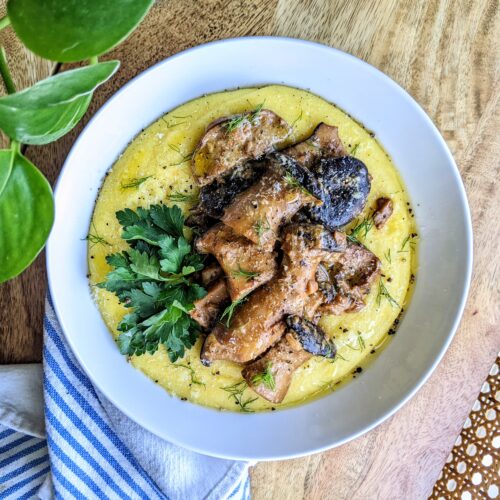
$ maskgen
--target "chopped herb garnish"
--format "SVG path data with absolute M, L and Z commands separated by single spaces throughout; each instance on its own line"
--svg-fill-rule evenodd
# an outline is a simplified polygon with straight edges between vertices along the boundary
M 176 127 L 183 124 L 187 123 L 187 121 L 177 122 L 178 123 L 172 122 L 174 123 L 170 122 L 170 124 L 163 116 L 161 119 L 166 125 L 168 129 Z
M 172 366 L 176 368 L 184 368 L 188 370 L 189 370 L 192 384 L 206 386 L 205 384 L 196 378 L 195 370 L 190 366 L 183 364 L 173 364 Z
M 169 202 L 170 201 L 174 202 L 193 203 L 197 203 L 199 198 L 198 195 L 194 194 L 186 194 L 176 191 L 168 195 Z
M 334 363 L 339 359 L 343 361 L 349 361 L 348 359 L 343 356 L 337 351 L 334 358 L 329 361 L 332 363 Z
M 405 250 L 405 248 L 408 244 L 410 248 L 413 248 L 415 246 L 415 242 L 413 241 L 412 240 L 413 236 L 414 235 L 410 234 L 403 240 L 400 250 L 398 250 L 398 253 L 407 253 L 408 251 L 409 250 Z
M 276 386 L 274 376 L 272 372 L 272 364 L 268 363 L 264 371 L 255 375 L 252 379 L 252 385 L 263 385 L 271 390 L 275 390 Z
M 397 301 L 391 296 L 384 283 L 383 278 L 381 278 L 379 282 L 379 287 L 377 297 L 377 305 L 380 306 L 382 298 L 386 298 L 392 306 L 395 306 L 400 307 Z
M 94 222 L 92 222 L 92 228 L 94 232 L 93 234 L 89 232 L 89 233 L 84 239 L 90 242 L 90 248 L 92 248 L 96 245 L 99 244 L 104 245 L 111 246 L 111 244 L 98 234 L 97 230 L 95 226 Z
M 293 128 L 297 122 L 301 120 L 303 116 L 303 111 L 302 108 L 300 113 L 290 125 L 291 128 Z
M 350 233 L 347 237 L 351 242 L 361 244 L 359 239 L 360 237 L 364 239 L 366 238 L 370 230 L 373 228 L 374 224 L 372 217 L 370 216 L 363 220 L 352 229 Z
M 303 192 L 305 194 L 310 196 L 314 196 L 294 177 L 293 177 L 291 173 L 287 172 L 286 172 L 283 178 L 288 185 L 292 188 L 296 188 Z
M 409 241 L 411 236 L 409 234 L 403 241 L 403 242 L 399 251 L 398 252 L 398 253 L 403 252 L 407 251 L 405 250 L 404 249 Z
M 167 128 L 173 128 L 187 123 L 187 121 L 181 121 L 183 122 L 172 123 L 168 124 L 167 122 Z
M 232 276 L 238 277 L 242 277 L 246 279 L 246 281 L 250 281 L 256 278 L 261 274 L 258 272 L 247 271 L 239 267 L 239 269 L 231 272 Z
M 224 126 L 226 128 L 226 132 L 229 133 L 240 127 L 247 119 L 248 118 L 244 115 L 239 115 L 232 118 L 225 123 Z
M 350 155 L 353 156 L 355 155 L 360 145 L 358 142 L 355 146 L 354 144 L 354 146 L 350 152 Z
M 253 412 L 253 410 L 249 409 L 249 405 L 258 399 L 257 397 L 251 398 L 243 399 L 244 392 L 248 387 L 246 382 L 243 379 L 242 381 L 227 387 L 222 387 L 221 389 L 229 393 L 229 397 L 234 399 L 235 403 L 239 406 L 242 412 Z
M 177 122 L 168 122 L 165 117 L 162 117 L 161 119 L 166 125 L 168 129 L 176 127 L 183 124 L 187 123 L 187 121 Z M 181 117 L 176 117 L 179 118 Z
M 359 332 L 358 331 L 358 336 L 357 338 L 359 347 L 362 352 L 365 349 L 366 345 L 363 337 L 361 333 Z
M 249 298 L 246 296 L 244 296 L 239 299 L 235 301 L 233 301 L 230 305 L 226 307 L 222 314 L 220 318 L 220 321 L 224 323 L 224 319 L 226 318 L 225 324 L 227 328 L 229 328 L 231 323 L 232 317 L 234 313 L 236 308 L 246 301 Z
M 192 251 L 189 243 L 184 237 L 184 217 L 179 206 L 152 205 L 149 209 L 138 208 L 134 211 L 128 208 L 116 213 L 117 218 L 123 228 L 121 237 L 128 243 L 130 248 L 126 251 L 109 255 L 105 259 L 113 269 L 98 286 L 115 294 L 123 305 L 131 310 L 120 322 L 116 328 L 121 332 L 117 340 L 121 353 L 128 355 L 141 355 L 146 352 L 153 353 L 163 344 L 172 362 L 184 356 L 185 350 L 193 346 L 200 333 L 199 326 L 189 315 L 195 301 L 204 296 L 206 292 L 203 288 L 192 280 L 194 273 L 203 269 L 202 257 Z
M 153 176 L 147 176 L 145 177 L 131 179 L 129 182 L 121 184 L 121 188 L 124 189 L 137 188 L 147 180 Z
M 391 251 L 390 247 L 385 254 L 384 252 L 384 256 L 388 263 L 391 264 L 392 262 Z
M 192 159 L 194 152 L 192 152 L 181 158 L 181 159 L 179 162 L 168 165 L 170 166 L 178 166 Z
M 357 351 L 363 351 L 366 347 L 364 339 L 361 333 L 357 331 L 357 337 L 355 341 L 356 343 L 356 347 L 355 347 L 351 344 L 351 340 L 350 343 L 346 343 L 345 346 L 352 350 Z
M 177 145 L 172 144 L 168 144 L 168 147 L 174 151 L 180 154 L 180 147 Z
M 240 127 L 243 123 L 247 121 L 253 123 L 261 111 L 264 105 L 264 101 L 256 107 L 253 111 L 248 114 L 243 114 L 237 115 L 232 118 L 223 124 L 227 133 L 229 133 Z
M 265 220 L 260 219 L 254 224 L 253 228 L 259 239 L 260 240 L 264 234 L 270 230 L 271 228 L 266 216 Z
M 338 352 L 337 351 L 335 358 L 335 359 L 338 358 L 344 361 L 349 361 L 348 359 L 344 357 Z
M 262 110 L 264 105 L 264 102 L 262 102 L 253 110 L 249 116 L 249 120 L 252 124 L 258 116 Z

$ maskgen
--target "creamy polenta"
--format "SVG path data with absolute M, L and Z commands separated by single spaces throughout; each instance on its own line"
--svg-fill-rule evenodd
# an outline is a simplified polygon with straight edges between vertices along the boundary
M 127 249 L 127 243 L 119 237 L 122 231 L 114 213 L 125 208 L 145 207 L 168 200 L 168 194 L 196 194 L 197 190 L 191 171 L 191 155 L 209 123 L 218 118 L 251 110 L 262 104 L 286 120 L 294 129 L 287 141 L 292 144 L 307 138 L 320 122 L 337 126 L 345 148 L 365 163 L 372 177 L 370 193 L 363 214 L 350 224 L 347 232 L 369 214 L 379 197 L 390 197 L 395 209 L 387 223 L 379 230 L 373 228 L 365 234 L 361 230 L 357 236 L 382 262 L 383 285 L 376 282 L 366 300 L 366 306 L 361 312 L 321 318 L 320 325 L 337 346 L 337 355 L 334 361 L 314 356 L 295 372 L 290 388 L 283 402 L 277 405 L 267 401 L 243 386 L 227 389 L 242 381 L 240 364 L 216 360 L 209 368 L 200 364 L 201 339 L 182 359 L 172 364 L 161 344 L 157 353 L 131 357 L 130 362 L 171 394 L 209 407 L 239 411 L 243 405 L 246 410 L 256 411 L 299 404 L 332 391 L 342 382 L 358 375 L 362 369 L 387 342 L 397 319 L 408 300 L 414 270 L 416 234 L 407 193 L 391 160 L 372 134 L 338 108 L 313 94 L 289 87 L 273 85 L 261 88 L 242 89 L 204 96 L 182 105 L 162 117 L 137 136 L 118 159 L 106 177 L 96 203 L 91 225 L 88 252 L 91 285 L 103 281 L 110 269 L 105 259 L 106 255 Z M 117 337 L 117 325 L 127 311 L 114 294 L 103 289 L 92 287 L 96 302 L 110 331 Z M 187 212 L 191 207 L 190 200 L 176 203 Z M 369 372 L 360 376 L 370 376 Z

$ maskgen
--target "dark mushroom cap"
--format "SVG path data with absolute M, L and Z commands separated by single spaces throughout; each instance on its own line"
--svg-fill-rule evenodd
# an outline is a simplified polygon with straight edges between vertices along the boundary
M 321 356 L 334 359 L 336 353 L 336 347 L 334 343 L 328 339 L 325 333 L 320 327 L 305 319 L 295 315 L 286 317 L 286 324 L 296 335 L 304 350 L 314 355 Z
M 207 185 L 203 186 L 200 191 L 200 204 L 209 216 L 214 218 L 218 218 L 222 217 L 224 210 L 233 200 L 238 194 L 246 190 L 260 178 L 264 170 L 265 162 L 249 162 L 237 168 L 231 172 Z
M 349 223 L 364 209 L 371 186 L 370 177 L 365 164 L 358 159 L 351 156 L 345 156 L 334 158 L 326 158 L 319 161 L 312 169 L 316 182 L 311 187 L 310 191 L 324 203 L 320 205 L 307 207 L 305 211 L 311 220 L 325 225 L 328 229 L 333 230 Z

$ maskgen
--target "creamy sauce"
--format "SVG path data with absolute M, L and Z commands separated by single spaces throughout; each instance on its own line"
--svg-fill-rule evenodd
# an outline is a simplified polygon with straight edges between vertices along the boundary
M 102 238 L 104 242 L 89 241 L 89 267 L 91 284 L 103 281 L 110 268 L 105 260 L 105 255 L 126 249 L 127 245 L 120 237 L 121 230 L 114 213 L 125 208 L 147 207 L 165 200 L 170 193 L 196 194 L 197 190 L 191 171 L 189 158 L 208 124 L 217 118 L 251 110 L 262 103 L 293 125 L 293 134 L 289 139 L 290 145 L 308 137 L 320 121 L 337 126 L 345 148 L 365 163 L 372 177 L 372 187 L 365 210 L 357 222 L 370 213 L 378 197 L 390 197 L 394 204 L 394 214 L 380 231 L 373 227 L 361 241 L 381 259 L 385 285 L 395 303 L 379 293 L 378 279 L 367 299 L 367 306 L 359 313 L 322 317 L 320 324 L 338 346 L 338 355 L 335 361 L 314 357 L 295 372 L 292 383 L 283 403 L 276 405 L 264 400 L 248 388 L 239 397 L 244 401 L 257 398 L 247 409 L 256 411 L 299 404 L 332 391 L 345 381 L 357 376 L 370 376 L 369 371 L 359 375 L 360 367 L 365 366 L 390 338 L 388 334 L 408 300 L 411 277 L 415 264 L 415 228 L 406 191 L 392 162 L 377 140 L 363 127 L 335 106 L 308 92 L 283 86 L 269 86 L 261 88 L 242 89 L 204 96 L 183 105 L 168 113 L 137 136 L 118 159 L 106 178 L 97 200 L 89 234 Z M 172 365 L 162 345 L 154 355 L 133 356 L 130 360 L 133 365 L 172 394 L 206 406 L 237 411 L 240 407 L 235 399 L 225 388 L 241 381 L 241 367 L 234 363 L 217 360 L 209 369 L 200 364 L 199 357 L 201 340 L 183 358 Z M 116 327 L 126 311 L 115 295 L 105 290 L 93 287 L 96 302 L 108 327 L 115 337 L 119 334 Z M 190 203 L 176 203 L 188 212 Z

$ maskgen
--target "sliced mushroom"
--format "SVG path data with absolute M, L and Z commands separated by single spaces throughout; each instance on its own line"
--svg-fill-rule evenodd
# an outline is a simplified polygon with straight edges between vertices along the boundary
M 381 269 L 381 264 L 379 259 L 370 251 L 362 245 L 349 242 L 346 249 L 343 253 L 337 255 L 335 261 L 328 270 L 329 280 L 336 291 L 335 297 L 331 301 L 325 294 L 325 302 L 318 310 L 319 313 L 336 315 L 348 312 L 357 312 L 365 306 L 365 297 L 369 292 L 374 281 L 380 275 Z
M 286 323 L 289 329 L 279 341 L 265 353 L 262 357 L 246 366 L 242 373 L 249 386 L 260 395 L 271 402 L 281 403 L 288 391 L 294 372 L 313 355 L 334 359 L 336 352 L 336 348 L 333 342 L 329 340 L 321 328 L 309 321 L 298 316 L 287 316 Z
M 229 300 L 229 295 L 227 291 L 225 280 L 219 280 L 209 288 L 207 294 L 202 298 L 194 302 L 194 308 L 189 313 L 192 318 L 199 323 L 202 327 L 207 329 L 213 327 L 222 310 Z
M 271 151 L 282 143 L 290 133 L 290 127 L 283 119 L 270 110 L 262 109 L 218 120 L 210 126 L 201 140 L 193 155 L 193 173 L 200 186 L 204 186 L 249 160 L 256 159 Z
M 235 356 L 231 352 L 231 348 L 228 343 L 220 342 L 217 332 L 223 330 L 224 326 L 219 323 L 210 334 L 206 337 L 200 358 L 203 365 L 210 366 L 213 361 L 218 360 L 226 360 L 235 361 Z M 263 353 L 268 347 L 268 346 L 276 344 L 282 337 L 286 329 L 286 324 L 281 321 L 269 327 L 267 330 L 261 332 L 261 336 L 259 340 L 265 346 L 262 350 Z
M 235 234 L 231 228 L 220 223 L 208 231 L 196 241 L 196 250 L 201 253 L 209 253 L 214 255 L 225 273 L 228 290 L 232 301 L 236 301 L 270 280 L 277 272 L 276 254 L 264 250 L 247 239 Z
M 312 176 L 306 169 L 290 158 L 284 155 L 273 156 L 270 168 L 257 183 L 245 191 L 236 196 L 232 204 L 226 208 L 222 221 L 229 226 L 239 235 L 243 236 L 265 248 L 272 249 L 278 237 L 280 227 L 289 220 L 305 205 L 313 205 L 320 202 L 303 187 L 307 176 L 309 182 L 313 182 Z
M 242 372 L 243 377 L 254 391 L 269 401 L 276 403 L 281 403 L 289 389 L 293 374 L 301 365 L 311 358 L 311 354 L 304 350 L 301 344 L 293 333 L 286 333 L 264 356 L 246 366 Z M 267 374 L 267 377 L 263 377 L 262 374 Z
M 235 312 L 229 327 L 219 324 L 207 338 L 202 353 L 202 357 L 207 363 L 219 358 L 239 362 L 248 362 L 264 352 L 278 339 L 268 332 L 288 314 L 302 314 L 311 290 L 308 284 L 314 280 L 318 264 L 328 259 L 331 253 L 342 251 L 346 244 L 344 233 L 331 234 L 320 225 L 292 225 L 285 229 L 282 247 L 284 254 L 282 265 L 278 276 L 257 290 Z
M 321 305 L 325 303 L 325 298 L 322 292 L 319 290 L 310 294 L 304 302 L 302 311 L 298 314 L 303 317 L 316 323 L 320 316 L 318 313 L 318 310 Z
M 393 203 L 391 199 L 383 197 L 376 199 L 376 207 L 375 211 L 373 215 L 373 221 L 377 229 L 381 229 L 393 213 Z
M 309 168 L 317 161 L 322 158 L 326 158 L 344 156 L 347 154 L 345 150 L 338 134 L 338 127 L 320 123 L 309 138 L 304 141 L 282 150 L 282 153 L 294 159 L 302 165 Z
M 205 267 L 201 272 L 201 279 L 203 286 L 207 286 L 213 283 L 214 281 L 223 276 L 224 272 L 218 263 L 214 262 Z

